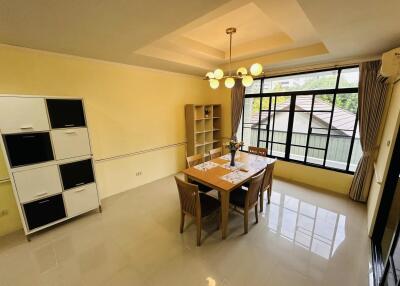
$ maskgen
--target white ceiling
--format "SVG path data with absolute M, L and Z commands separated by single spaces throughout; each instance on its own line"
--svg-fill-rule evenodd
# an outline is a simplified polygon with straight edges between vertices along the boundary
M 260 62 L 269 68 L 276 68 L 341 60 L 357 57 L 374 56 L 392 48 L 400 46 L 400 27 L 399 22 L 400 0 L 337 0 L 333 1 L 301 0 L 207 0 L 197 1 L 177 0 L 161 1 L 157 0 L 135 1 L 116 0 L 56 1 L 49 0 L 35 1 L 13 0 L 0 0 L 0 43 L 123 63 L 199 75 L 218 66 L 226 67 L 229 43 L 224 29 L 234 25 L 238 30 L 233 39 L 233 54 L 234 66 L 247 65 L 254 61 Z

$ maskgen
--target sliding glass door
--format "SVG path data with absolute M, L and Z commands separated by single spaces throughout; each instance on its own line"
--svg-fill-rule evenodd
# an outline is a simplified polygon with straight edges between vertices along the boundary
M 400 285 L 400 212 L 400 134 L 398 134 L 391 161 L 376 221 L 372 239 L 372 247 L 375 285 L 395 286 Z

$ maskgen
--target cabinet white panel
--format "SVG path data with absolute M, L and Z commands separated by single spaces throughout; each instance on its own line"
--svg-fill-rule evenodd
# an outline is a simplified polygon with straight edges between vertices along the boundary
M 6 97 L 0 97 L 0 129 L 3 134 L 26 132 L 41 131 L 49 130 L 49 123 L 44 98 L 28 98 Z
M 17 172 L 13 173 L 13 175 L 18 195 L 21 203 L 24 203 L 53 195 L 62 192 L 62 188 L 61 181 L 57 165 L 42 167 L 24 171 Z
M 96 185 L 95 183 L 68 190 L 63 192 L 64 200 L 67 212 L 68 217 L 72 217 L 94 209 L 99 206 L 98 195 Z
M 55 155 L 56 159 L 58 160 L 76 157 L 87 155 L 90 155 L 91 152 L 87 128 L 73 128 L 71 129 L 66 129 L 52 130 L 51 133 Z

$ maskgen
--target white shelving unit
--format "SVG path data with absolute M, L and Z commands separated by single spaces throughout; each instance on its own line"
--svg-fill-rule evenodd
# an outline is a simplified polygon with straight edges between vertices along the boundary
M 68 98 L 29 96 L 2 95 L 0 99 L 0 142 L 20 214 L 25 234 L 29 241 L 29 235 L 97 208 L 101 211 L 101 206 L 95 177 L 90 140 L 83 100 L 79 98 Z

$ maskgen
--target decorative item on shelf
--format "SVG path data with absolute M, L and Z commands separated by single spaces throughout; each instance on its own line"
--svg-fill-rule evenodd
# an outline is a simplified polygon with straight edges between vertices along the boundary
M 205 118 L 208 118 L 210 113 L 210 111 L 208 107 L 205 107 L 205 112 L 204 110 L 205 116 Z
M 231 75 L 232 50 L 232 35 L 237 32 L 237 28 L 231 27 L 226 29 L 226 34 L 228 34 L 230 38 L 229 55 L 229 74 L 224 76 L 224 72 L 222 69 L 218 68 L 214 71 L 207 72 L 204 79 L 209 81 L 210 86 L 212 89 L 216 89 L 220 86 L 219 80 L 224 80 L 225 87 L 230 89 L 235 86 L 235 80 L 239 79 L 244 87 L 248 87 L 252 85 L 255 77 L 259 76 L 263 74 L 263 67 L 261 64 L 257 63 L 252 64 L 249 71 L 244 67 L 239 67 L 235 75 Z
M 245 145 L 244 144 L 242 141 L 238 141 L 231 139 L 227 144 L 226 142 L 226 147 L 230 150 L 231 158 L 230 166 L 235 166 L 235 156 L 238 149 Z

